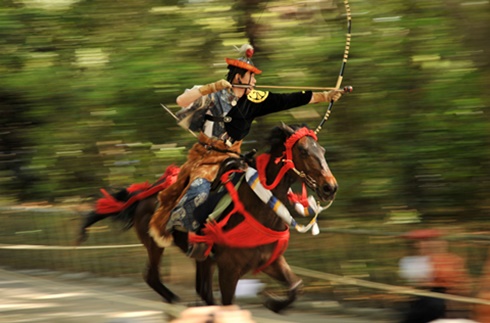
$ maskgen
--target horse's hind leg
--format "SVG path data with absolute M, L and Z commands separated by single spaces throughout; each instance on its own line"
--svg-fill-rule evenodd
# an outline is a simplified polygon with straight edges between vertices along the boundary
M 179 300 L 178 296 L 177 296 L 165 286 L 163 284 L 160 277 L 160 263 L 164 248 L 160 248 L 149 236 L 149 239 L 144 243 L 147 250 L 148 255 L 149 259 L 146 272 L 144 277 L 147 284 L 156 292 L 161 296 L 168 302 L 171 303 L 175 302 Z
M 102 220 L 114 214 L 99 214 L 94 211 L 92 211 L 85 215 L 84 214 L 84 218 L 77 237 L 75 244 L 79 245 L 87 240 L 88 236 L 87 231 L 86 229 L 97 222 Z
M 302 280 L 297 276 L 293 273 L 283 256 L 281 256 L 274 262 L 269 266 L 263 270 L 263 272 L 288 286 L 288 294 L 286 298 L 281 298 L 273 297 L 269 296 L 265 303 L 266 307 L 275 312 L 279 312 L 296 300 L 297 296 L 302 290 Z
M 150 235 L 148 234 L 149 222 L 154 211 L 157 200 L 156 195 L 154 195 L 140 202 L 138 206 L 134 211 L 134 227 L 140 240 L 147 250 L 148 258 L 147 268 L 144 277 L 145 282 L 157 293 L 167 301 L 170 303 L 178 301 L 178 297 L 166 287 L 163 284 L 160 277 L 160 264 L 164 248 L 159 247 Z
M 195 282 L 196 286 L 196 291 L 207 305 L 215 305 L 213 293 L 213 276 L 215 267 L 214 265 L 214 261 L 208 257 L 205 261 L 201 262 L 196 262 L 196 278 Z

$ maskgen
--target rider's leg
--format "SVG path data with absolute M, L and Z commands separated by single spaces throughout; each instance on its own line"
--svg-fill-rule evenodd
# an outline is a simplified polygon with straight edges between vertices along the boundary
M 171 217 L 172 221 L 168 222 L 170 226 L 181 225 L 188 231 L 195 232 L 200 228 L 201 223 L 194 218 L 194 210 L 199 206 L 205 202 L 209 195 L 211 184 L 208 180 L 201 178 L 196 178 L 190 185 L 186 193 L 182 197 L 171 213 Z
M 182 197 L 176 207 L 172 210 L 171 217 L 172 220 L 167 224 L 167 230 L 172 230 L 171 226 L 180 225 L 190 232 L 197 232 L 201 226 L 201 222 L 194 217 L 194 210 L 205 202 L 209 195 L 211 184 L 208 180 L 201 178 L 196 178 L 190 185 L 186 193 Z M 187 253 L 188 256 L 197 260 L 201 261 L 206 259 L 205 252 L 208 246 L 204 243 L 198 243 L 196 244 L 189 244 L 189 249 Z

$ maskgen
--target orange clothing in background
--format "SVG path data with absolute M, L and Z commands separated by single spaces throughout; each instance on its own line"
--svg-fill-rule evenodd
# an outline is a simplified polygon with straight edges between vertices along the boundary
M 443 287 L 447 289 L 447 293 L 459 295 L 468 295 L 470 292 L 470 280 L 467 273 L 464 259 L 454 254 L 448 253 L 438 253 L 430 255 L 433 271 L 433 279 L 432 283 L 434 287 Z
M 490 252 L 487 259 L 487 260 L 484 266 L 482 275 L 481 275 L 478 286 L 478 291 L 477 298 L 485 299 L 490 301 Z M 484 323 L 490 323 L 490 305 L 476 304 L 474 308 L 474 318 L 477 322 Z

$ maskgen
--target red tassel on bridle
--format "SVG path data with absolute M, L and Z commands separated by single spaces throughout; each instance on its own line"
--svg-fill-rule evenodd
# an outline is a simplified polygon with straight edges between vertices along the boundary
M 289 200 L 292 204 L 296 203 L 300 203 L 303 207 L 307 208 L 309 205 L 309 203 L 307 193 L 306 185 L 303 181 L 302 186 L 302 194 L 297 194 L 292 192 L 292 191 L 287 194 Z

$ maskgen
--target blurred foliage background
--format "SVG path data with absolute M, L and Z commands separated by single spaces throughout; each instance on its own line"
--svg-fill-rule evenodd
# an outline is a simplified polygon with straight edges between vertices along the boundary
M 129 0 L 122 2 L 103 0 L 3 0 L 0 4 L 0 202 L 6 204 L 44 200 L 55 202 L 97 194 L 99 187 L 122 187 L 135 182 L 156 180 L 170 163 L 181 164 L 195 138 L 175 124 L 173 118 L 161 109 L 162 102 L 176 112 L 175 98 L 186 88 L 220 79 L 227 73 L 224 58 L 238 55 L 234 47 L 249 42 L 256 47 L 254 62 L 265 72 L 257 77 L 259 85 L 334 86 L 341 63 L 346 33 L 345 11 L 341 1 L 325 0 L 281 1 L 239 0 Z M 354 86 L 354 93 L 344 96 L 334 107 L 331 117 L 320 134 L 319 140 L 327 149 L 327 159 L 340 185 L 337 200 L 329 211 L 329 217 L 400 221 L 404 219 L 484 219 L 490 207 L 490 154 L 489 145 L 490 54 L 489 2 L 456 0 L 351 0 L 350 4 L 353 17 L 352 44 L 343 84 Z M 306 123 L 313 128 L 319 123 L 327 106 L 315 104 L 257 120 L 243 150 L 265 148 L 261 138 L 281 121 L 289 123 Z

